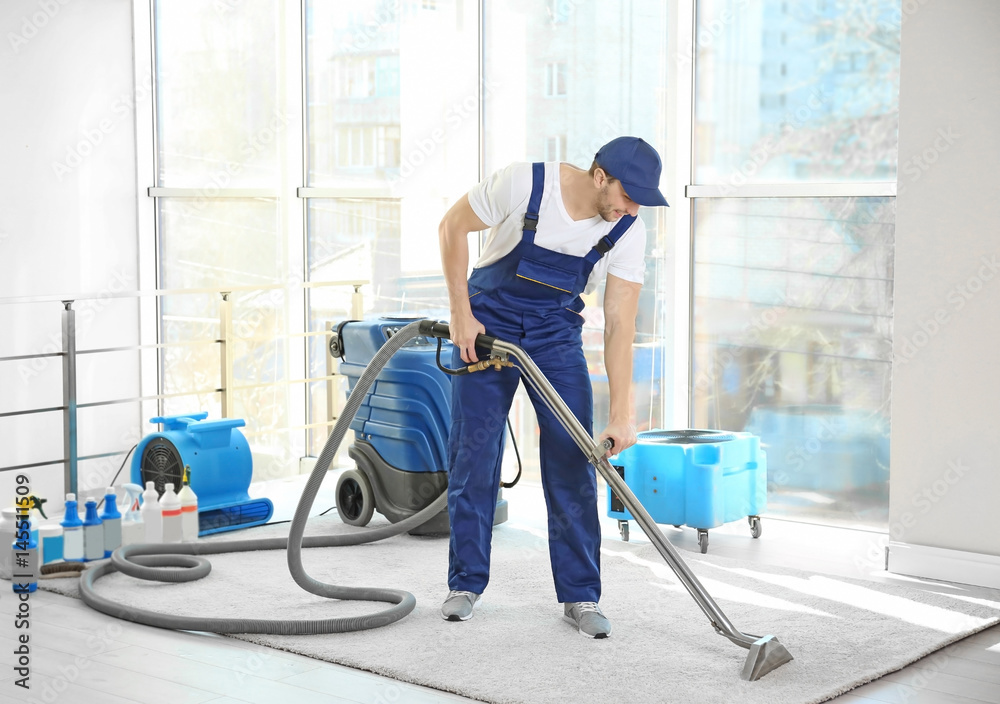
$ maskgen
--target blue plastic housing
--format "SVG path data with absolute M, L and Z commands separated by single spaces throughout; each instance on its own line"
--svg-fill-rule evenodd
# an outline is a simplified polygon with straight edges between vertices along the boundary
M 443 472 L 447 466 L 447 442 L 451 419 L 451 379 L 436 365 L 437 339 L 418 335 L 409 341 L 390 358 L 364 399 L 351 425 L 357 439 L 367 440 L 391 467 L 410 472 Z M 340 373 L 347 377 L 352 391 L 370 361 L 391 335 L 415 320 L 411 318 L 387 318 L 358 321 L 342 326 L 341 334 L 344 359 L 339 368 Z M 453 345 L 444 340 L 441 355 L 442 364 L 451 365 Z
M 252 456 L 246 438 L 237 428 L 245 426 L 244 419 L 229 419 L 207 420 L 207 412 L 193 414 L 152 418 L 149 422 L 161 424 L 162 431 L 148 435 L 141 440 L 133 453 L 130 482 L 143 486 L 141 471 L 141 459 L 147 445 L 159 437 L 170 441 L 180 454 L 183 464 L 190 466 L 190 486 L 198 498 L 199 536 L 266 523 L 274 512 L 271 500 L 265 498 L 251 499 L 248 492 L 252 477 Z
M 689 526 L 700 529 L 708 529 L 752 515 L 759 515 L 766 509 L 767 493 L 766 454 L 761 450 L 759 438 L 747 432 L 727 433 L 733 439 L 717 442 L 675 443 L 665 444 L 653 440 L 661 430 L 639 432 L 637 444 L 611 458 L 611 462 L 656 523 Z M 635 520 L 627 510 L 615 510 L 613 495 L 608 491 L 608 516 L 621 520 Z

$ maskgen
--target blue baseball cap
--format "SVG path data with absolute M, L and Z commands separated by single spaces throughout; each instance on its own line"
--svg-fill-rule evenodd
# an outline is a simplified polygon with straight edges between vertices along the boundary
M 662 166 L 657 150 L 640 138 L 624 136 L 615 139 L 601 147 L 593 159 L 606 173 L 620 181 L 629 198 L 640 205 L 647 206 L 670 206 L 659 189 Z

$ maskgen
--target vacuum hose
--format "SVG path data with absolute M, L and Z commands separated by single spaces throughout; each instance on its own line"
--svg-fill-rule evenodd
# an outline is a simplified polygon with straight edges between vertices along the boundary
M 302 565 L 301 548 L 355 545 L 378 541 L 415 528 L 440 512 L 447 504 L 447 490 L 418 513 L 389 526 L 342 535 L 304 537 L 305 526 L 317 492 L 337 451 L 370 387 L 391 356 L 409 340 L 421 334 L 420 326 L 429 321 L 416 321 L 396 332 L 376 353 L 349 396 L 342 414 L 334 426 L 302 493 L 287 538 L 160 544 L 132 544 L 115 549 L 109 562 L 92 567 L 81 574 L 79 586 L 83 601 L 96 610 L 114 617 L 163 628 L 221 633 L 263 633 L 283 635 L 303 635 L 357 631 L 388 625 L 408 615 L 416 605 L 415 597 L 407 591 L 381 588 L 346 587 L 323 583 L 309 576 Z M 393 606 L 367 615 L 316 620 L 280 620 L 192 617 L 161 613 L 121 605 L 98 594 L 93 586 L 100 577 L 119 571 L 136 578 L 165 582 L 185 582 L 202 578 L 211 571 L 211 563 L 201 555 L 286 548 L 289 569 L 295 582 L 308 592 L 331 599 L 387 602 Z

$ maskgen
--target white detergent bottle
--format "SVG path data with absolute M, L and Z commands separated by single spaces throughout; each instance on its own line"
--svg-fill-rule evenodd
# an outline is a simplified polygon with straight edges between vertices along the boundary
M 163 531 L 163 542 L 167 543 L 180 542 L 182 538 L 182 504 L 180 499 L 174 491 L 174 483 L 166 483 L 164 493 L 160 500 Z
M 182 487 L 178 495 L 181 501 L 182 507 L 182 541 L 193 541 L 197 539 L 199 534 L 198 501 L 197 495 L 190 486 L 190 468 L 186 466 L 186 472 Z
M 139 484 L 127 483 L 123 485 L 126 495 L 123 505 L 124 510 L 122 521 L 122 545 L 129 545 L 145 542 L 145 528 L 139 508 L 139 500 L 143 490 Z
M 74 492 L 66 494 L 64 518 L 61 524 L 64 530 L 63 556 L 65 561 L 83 562 L 84 558 L 84 548 L 83 523 L 78 514 L 78 505 Z
M 145 525 L 144 542 L 149 543 L 159 543 L 163 541 L 162 518 L 158 495 L 153 481 L 147 481 L 145 490 L 142 495 L 142 502 L 140 512 Z

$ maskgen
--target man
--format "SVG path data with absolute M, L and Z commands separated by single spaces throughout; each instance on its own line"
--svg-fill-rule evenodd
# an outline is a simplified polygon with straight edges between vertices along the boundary
M 636 443 L 629 402 L 636 314 L 644 270 L 645 227 L 636 216 L 640 205 L 667 206 L 659 187 L 661 158 L 649 144 L 635 137 L 618 137 L 599 149 L 589 171 L 564 163 L 516 163 L 491 175 L 450 208 L 439 228 L 443 267 L 449 295 L 455 366 L 479 361 L 474 339 L 481 332 L 518 345 L 532 358 L 587 431 L 592 433 L 593 397 L 581 336 L 584 303 L 579 295 L 593 290 L 605 276 L 605 356 L 610 396 L 609 423 L 597 439 L 612 438 L 616 452 Z M 504 422 L 520 378 L 516 367 L 453 377 L 452 425 L 449 443 L 449 594 L 442 607 L 443 618 L 455 621 L 469 620 L 488 582 L 492 527 L 499 483 Z M 540 467 L 548 514 L 550 559 L 558 601 L 564 605 L 564 616 L 585 636 L 601 639 L 610 635 L 611 625 L 600 609 L 600 528 L 596 500 L 596 476 L 583 453 L 533 389 L 527 387 L 540 424 Z M 468 280 L 468 233 L 493 228 L 484 250 Z

